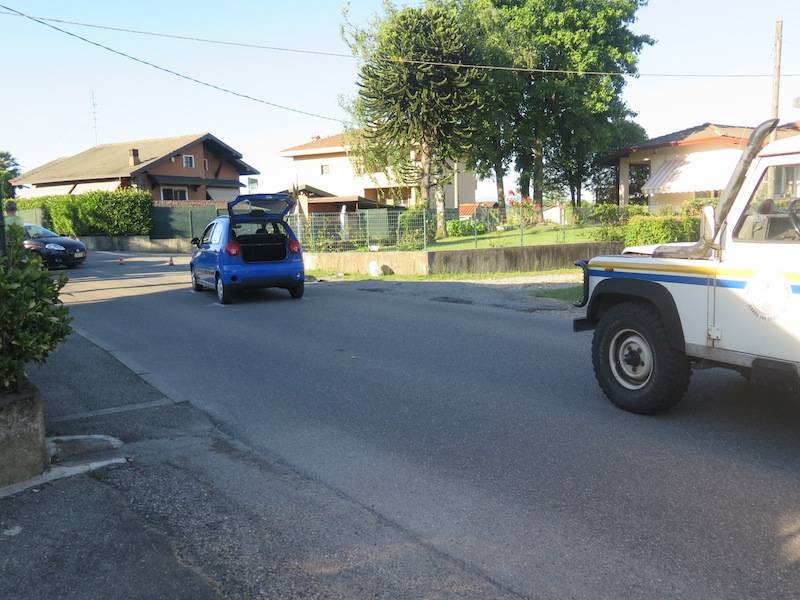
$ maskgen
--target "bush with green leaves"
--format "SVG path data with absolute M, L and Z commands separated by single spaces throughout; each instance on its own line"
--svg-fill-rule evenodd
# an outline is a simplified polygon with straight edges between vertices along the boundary
M 576 210 L 576 221 L 581 224 L 594 223 L 601 225 L 615 226 L 624 225 L 629 222 L 631 218 L 648 214 L 648 207 L 640 205 L 629 205 L 621 207 L 615 204 L 604 203 Z
M 481 235 L 488 232 L 488 227 L 484 222 L 473 219 L 469 219 L 465 220 L 451 220 L 446 222 L 447 235 L 450 237 L 460 237 L 477 235 Z
M 697 241 L 700 234 L 700 219 L 694 217 L 682 216 L 639 216 L 631 218 L 625 229 L 624 241 L 627 246 L 631 246 Z
M 152 197 L 149 192 L 131 188 L 121 188 L 113 191 L 93 191 L 73 196 L 49 196 L 17 201 L 18 209 L 23 210 L 37 208 L 43 210 L 43 225 L 65 235 L 77 236 L 86 235 L 103 235 L 114 236 L 137 235 L 149 235 L 152 227 Z
M 401 250 L 409 250 L 422 249 L 426 243 L 430 244 L 435 240 L 436 230 L 436 220 L 434 215 L 429 214 L 424 204 L 416 204 L 403 212 L 398 216 L 397 225 L 397 247 Z
M 44 269 L 40 258 L 23 248 L 23 229 L 13 224 L 7 231 L 7 246 L 5 254 L 0 256 L 0 393 L 16 390 L 19 375 L 27 362 L 42 363 L 53 349 L 69 335 L 71 318 L 66 307 L 59 301 L 59 292 L 66 282 L 66 276 L 54 278 Z

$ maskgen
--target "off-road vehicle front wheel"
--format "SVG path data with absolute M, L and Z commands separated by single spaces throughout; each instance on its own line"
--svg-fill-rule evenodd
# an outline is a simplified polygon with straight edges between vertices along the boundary
M 627 411 L 642 414 L 654 414 L 668 410 L 680 401 L 686 392 L 691 374 L 691 365 L 685 354 L 671 346 L 664 326 L 656 309 L 650 304 L 639 302 L 625 302 L 613 306 L 603 314 L 595 330 L 592 345 L 592 361 L 596 377 L 603 391 L 614 404 Z

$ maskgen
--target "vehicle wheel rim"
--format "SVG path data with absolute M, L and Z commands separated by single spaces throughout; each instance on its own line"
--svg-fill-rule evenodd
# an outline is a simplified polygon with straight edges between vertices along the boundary
M 191 276 L 191 281 L 192 285 L 196 287 L 197 285 L 197 281 L 195 272 L 192 269 Z
M 217 283 L 216 287 L 217 293 L 219 299 L 222 300 L 224 295 L 224 290 L 223 283 L 221 279 L 217 279 Z
M 652 377 L 654 364 L 653 353 L 650 345 L 640 333 L 631 329 L 623 329 L 614 335 L 609 348 L 609 359 L 613 376 L 619 384 L 630 390 L 639 390 L 646 386 Z

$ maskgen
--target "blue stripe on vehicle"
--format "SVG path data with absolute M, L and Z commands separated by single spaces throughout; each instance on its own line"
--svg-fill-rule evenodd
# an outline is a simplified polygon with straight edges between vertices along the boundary
M 658 273 L 645 273 L 614 271 L 607 271 L 603 270 L 589 269 L 589 274 L 597 277 L 633 279 L 664 282 L 707 286 L 711 285 L 711 279 L 703 276 L 696 277 L 677 275 L 673 275 Z
M 595 269 L 589 269 L 588 271 L 591 276 L 608 278 L 622 278 L 661 282 L 708 286 L 713 284 L 713 279 L 708 277 L 700 276 L 695 277 L 679 275 L 672 275 L 660 273 L 643 273 L 623 271 L 610 271 Z M 746 281 L 727 279 L 718 279 L 716 283 L 717 287 L 731 289 L 745 289 L 748 282 Z M 793 294 L 800 294 L 800 285 L 790 285 Z

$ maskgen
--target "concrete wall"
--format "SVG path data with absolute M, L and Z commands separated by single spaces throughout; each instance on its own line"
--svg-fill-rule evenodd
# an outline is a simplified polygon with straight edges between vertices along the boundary
M 44 471 L 48 463 L 48 458 L 44 435 L 44 424 L 41 398 L 38 390 L 23 377 L 20 377 L 19 392 L 0 394 L 0 488 L 36 476 Z
M 146 236 L 81 236 L 81 240 L 90 251 L 108 251 L 156 253 L 190 254 L 193 249 L 189 239 L 182 238 L 178 239 L 151 239 Z M 197 233 L 198 237 L 202 231 Z
M 576 260 L 601 255 L 611 255 L 620 253 L 624 244 L 617 242 L 599 242 L 595 243 L 565 244 L 470 250 L 442 251 L 311 253 L 304 253 L 305 267 L 310 270 L 316 269 L 334 272 L 369 274 L 370 263 L 374 261 L 383 274 L 416 275 L 463 273 L 523 272 L 552 270 L 572 267 Z
M 429 274 L 460 273 L 524 272 L 531 271 L 545 271 L 572 267 L 577 260 L 599 255 L 618 254 L 624 248 L 621 242 L 600 242 L 594 243 L 565 244 L 467 250 L 429 252 Z
M 304 263 L 307 270 L 319 270 L 335 272 L 369 274 L 370 263 L 374 261 L 383 274 L 420 275 L 428 275 L 428 253 L 423 251 L 403 251 L 401 252 L 353 252 L 331 253 L 316 253 L 304 252 Z

